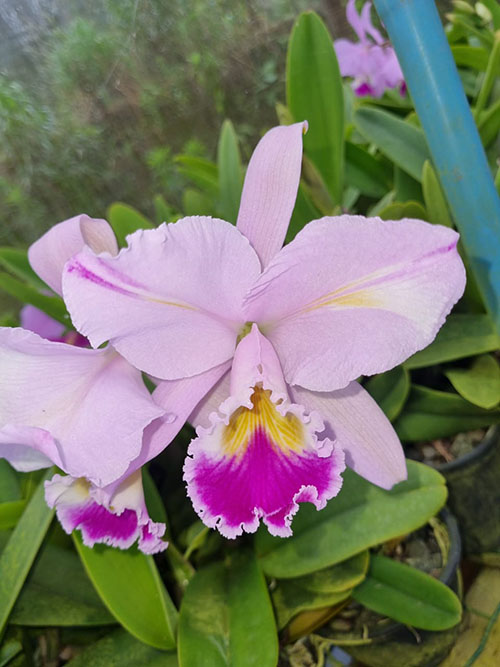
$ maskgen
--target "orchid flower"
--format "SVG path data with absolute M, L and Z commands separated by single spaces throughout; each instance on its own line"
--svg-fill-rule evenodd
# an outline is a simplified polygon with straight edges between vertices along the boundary
M 297 192 L 301 168 L 303 123 L 271 129 L 260 141 L 251 158 L 246 175 L 236 227 L 221 219 L 190 217 L 128 236 L 128 246 L 115 255 L 94 253 L 88 246 L 67 262 L 63 275 L 63 294 L 75 327 L 97 347 L 107 340 L 130 363 L 160 380 L 153 397 L 164 406 L 185 382 L 207 395 L 194 409 L 189 420 L 197 427 L 197 436 L 190 445 L 184 471 L 188 492 L 201 519 L 229 538 L 256 530 L 261 518 L 273 535 L 291 535 L 291 520 L 300 502 L 309 501 L 319 509 L 339 491 L 344 463 L 375 484 L 388 488 L 407 477 L 403 449 L 389 421 L 356 378 L 388 370 L 431 342 L 465 287 L 465 271 L 456 249 L 458 235 L 451 229 L 417 220 L 385 221 L 354 216 L 326 217 L 309 223 L 290 244 L 282 248 Z
M 47 340 L 25 329 L 0 327 L 0 456 L 5 458 L 18 470 L 25 472 L 55 465 L 65 472 L 64 476 L 57 474 L 46 484 L 46 501 L 54 508 L 64 529 L 69 533 L 77 528 L 81 530 L 84 543 L 90 547 L 99 541 L 126 549 L 138 540 L 139 549 L 147 553 L 154 553 L 168 547 L 161 539 L 166 527 L 149 519 L 142 488 L 141 467 L 158 453 L 175 436 L 191 409 L 190 402 L 182 419 L 155 404 L 143 383 L 140 372 L 129 364 L 110 346 L 99 350 L 83 349 L 66 343 Z M 57 224 L 31 247 L 28 255 L 33 268 L 47 284 L 60 294 L 62 268 L 69 257 L 87 244 L 97 250 L 114 256 L 118 250 L 113 232 L 105 221 L 80 216 Z M 46 338 L 61 338 L 62 332 L 55 323 L 28 309 L 22 317 L 29 328 L 42 328 Z
M 355 0 L 349 0 L 346 10 L 346 15 L 349 22 L 358 36 L 359 42 L 354 42 L 347 39 L 339 39 L 334 42 L 334 46 L 339 64 L 340 72 L 343 77 L 353 77 L 352 87 L 357 96 L 361 97 L 369 95 L 379 99 L 387 89 L 399 87 L 403 96 L 406 90 L 403 74 L 394 50 L 391 46 L 384 45 L 385 40 L 372 23 L 370 17 L 372 2 L 365 3 L 360 14 L 356 11 Z
M 81 347 L 88 347 L 88 340 L 75 331 L 68 331 L 65 325 L 51 317 L 33 305 L 27 304 L 20 310 L 20 324 L 23 329 L 31 331 L 48 340 L 59 342 L 63 342 Z

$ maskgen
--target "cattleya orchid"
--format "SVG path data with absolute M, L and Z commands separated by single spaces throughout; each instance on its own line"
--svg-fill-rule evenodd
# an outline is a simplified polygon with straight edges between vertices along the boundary
M 347 19 L 359 38 L 357 43 L 347 39 L 339 39 L 334 42 L 334 46 L 338 60 L 341 76 L 353 78 L 352 87 L 358 97 L 369 96 L 380 98 L 386 90 L 399 87 L 401 94 L 405 94 L 406 88 L 402 71 L 395 52 L 392 47 L 385 44 L 385 40 L 371 21 L 370 15 L 372 2 L 365 3 L 359 15 L 356 9 L 355 0 L 349 0 L 346 10 Z
M 25 472 L 55 465 L 65 472 L 64 476 L 57 474 L 46 483 L 46 501 L 54 508 L 64 529 L 69 533 L 79 527 L 84 543 L 91 546 L 98 541 L 128 549 L 136 540 L 140 549 L 148 554 L 166 549 L 167 543 L 161 540 L 166 526 L 151 521 L 146 508 L 142 486 L 141 466 L 160 451 L 184 423 L 155 403 L 143 383 L 140 372 L 129 364 L 111 346 L 98 350 L 84 349 L 67 344 L 84 338 L 73 332 L 64 335 L 65 327 L 29 306 L 20 316 L 27 329 L 0 328 L 0 454 L 18 470 Z M 57 292 L 61 294 L 61 274 L 65 261 L 87 243 L 96 250 L 115 254 L 118 250 L 113 232 L 106 221 L 79 216 L 55 226 L 29 249 L 30 262 L 41 278 Z M 26 329 L 35 330 L 45 338 Z
M 356 378 L 386 371 L 431 342 L 465 287 L 465 270 L 456 249 L 458 235 L 454 230 L 412 219 L 391 221 L 347 215 L 311 221 L 290 244 L 282 248 L 297 192 L 301 168 L 303 123 L 271 129 L 260 141 L 251 158 L 246 175 L 236 227 L 220 219 L 194 216 L 150 230 L 139 230 L 127 238 L 128 246 L 117 254 L 86 246 L 65 263 L 62 281 L 63 295 L 75 326 L 96 348 L 107 342 L 134 367 L 158 379 L 153 397 L 158 405 L 184 415 L 191 400 L 189 421 L 197 428 L 197 436 L 190 444 L 184 470 L 188 493 L 201 520 L 230 538 L 256 530 L 261 519 L 273 535 L 291 535 L 291 522 L 300 502 L 312 502 L 319 510 L 339 491 L 345 463 L 373 483 L 387 489 L 407 477 L 403 450 L 389 421 Z M 184 396 L 183 412 L 172 408 Z

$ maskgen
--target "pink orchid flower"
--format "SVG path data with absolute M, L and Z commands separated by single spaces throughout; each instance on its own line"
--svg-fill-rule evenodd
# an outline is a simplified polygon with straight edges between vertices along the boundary
M 357 96 L 371 96 L 380 99 L 386 90 L 399 87 L 402 95 L 406 93 L 406 88 L 402 71 L 394 50 L 391 46 L 384 45 L 385 40 L 372 23 L 370 17 L 372 3 L 367 1 L 359 15 L 356 9 L 355 0 L 349 0 L 346 10 L 347 19 L 358 36 L 359 42 L 354 42 L 347 39 L 337 39 L 334 45 L 342 77 L 353 77 L 352 87 Z
M 141 467 L 163 449 L 179 430 L 192 408 L 191 402 L 182 410 L 182 395 L 178 403 L 180 410 L 178 418 L 155 403 L 143 383 L 140 372 L 129 364 L 110 346 L 100 350 L 83 349 L 66 343 L 47 340 L 25 329 L 0 328 L 0 454 L 17 469 L 24 472 L 55 465 L 65 472 L 65 477 L 57 474 L 46 484 L 46 501 L 53 508 L 67 533 L 80 528 L 85 545 L 91 546 L 97 542 L 127 548 L 137 541 L 140 549 L 148 554 L 166 549 L 167 543 L 161 540 L 166 527 L 149 519 L 142 488 Z M 62 269 L 66 261 L 87 244 L 97 252 L 104 252 L 110 257 L 118 252 L 115 236 L 107 222 L 79 215 L 55 226 L 29 249 L 29 258 L 33 268 L 47 284 L 60 294 Z M 43 329 L 47 339 L 61 336 L 52 321 L 41 320 L 38 314 L 28 311 L 28 324 Z
M 184 471 L 188 492 L 202 521 L 229 537 L 256 530 L 261 518 L 274 535 L 291 535 L 291 520 L 300 502 L 309 501 L 319 509 L 339 491 L 344 463 L 375 484 L 388 488 L 407 477 L 403 449 L 389 421 L 356 379 L 361 375 L 385 372 L 431 342 L 464 288 L 466 272 L 456 250 L 458 235 L 451 229 L 417 220 L 385 221 L 354 216 L 326 217 L 309 223 L 290 244 L 282 248 L 297 192 L 300 177 L 304 123 L 271 129 L 259 142 L 248 165 L 236 227 L 218 218 L 189 217 L 153 230 L 142 230 L 128 236 L 128 246 L 115 256 L 85 248 L 65 265 L 62 290 L 75 326 L 96 347 L 108 340 L 132 365 L 160 379 L 154 397 L 164 406 L 185 385 L 205 393 L 213 387 L 189 418 L 197 428 L 197 437 L 190 445 Z

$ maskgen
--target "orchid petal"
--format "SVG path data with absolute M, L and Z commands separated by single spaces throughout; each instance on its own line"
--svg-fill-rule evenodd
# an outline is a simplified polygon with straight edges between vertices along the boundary
M 369 34 L 372 38 L 378 45 L 383 45 L 384 39 L 381 34 L 378 30 L 373 24 L 371 20 L 371 14 L 372 2 L 366 2 L 363 7 L 361 11 L 360 18 L 360 23 L 362 26 L 365 33 Z
M 358 14 L 356 7 L 356 0 L 348 0 L 346 8 L 346 17 L 349 23 L 355 32 L 361 42 L 366 41 L 365 26 L 364 22 L 360 14 Z
M 28 472 L 50 467 L 54 464 L 61 466 L 62 462 L 56 443 L 49 432 L 40 428 L 25 426 L 2 425 L 0 429 L 0 458 L 5 458 L 13 468 L 21 472 Z
M 65 326 L 34 306 L 28 304 L 23 307 L 20 312 L 20 323 L 22 327 L 35 333 L 48 340 L 61 340 L 65 330 Z
M 364 63 L 370 55 L 370 47 L 362 43 L 354 43 L 347 39 L 339 39 L 334 41 L 334 47 L 338 62 L 340 71 L 342 77 L 358 77 L 364 70 Z
M 125 481 L 113 496 L 107 496 L 102 489 L 93 488 L 84 478 L 76 479 L 70 476 L 55 475 L 51 480 L 45 483 L 45 493 L 47 504 L 51 507 L 55 507 L 57 516 L 64 530 L 69 534 L 76 529 L 81 530 L 83 542 L 87 547 L 92 547 L 98 542 L 123 549 L 127 549 L 138 540 L 138 548 L 147 554 L 153 554 L 165 550 L 169 544 L 161 540 L 166 528 L 164 524 L 153 522 L 149 517 L 145 503 L 140 472 L 134 475 Z
M 108 484 L 120 477 L 141 451 L 143 432 L 147 425 L 165 413 L 164 409 L 154 403 L 142 381 L 141 374 L 110 348 L 95 351 L 44 340 L 32 333 L 21 329 L 1 328 L 0 336 L 0 428 L 27 426 L 33 428 L 31 444 L 26 430 L 17 444 L 29 445 L 49 458 L 66 472 L 74 477 L 86 477 L 100 487 Z
M 465 286 L 465 270 L 456 249 L 458 235 L 451 229 L 415 220 L 388 221 L 346 215 L 336 218 L 325 218 L 310 223 L 274 258 L 246 298 L 246 320 L 259 322 L 259 327 L 272 343 L 278 353 L 287 383 L 316 391 L 330 391 L 344 387 L 355 378 L 388 370 L 431 342 L 454 304 L 462 294 Z
M 237 224 L 239 231 L 248 238 L 259 257 L 263 268 L 282 247 L 295 203 L 300 177 L 302 154 L 302 136 L 307 127 L 307 123 L 301 122 L 288 126 L 276 127 L 267 132 L 259 142 L 253 153 L 249 163 L 243 188 Z
M 104 219 L 93 219 L 86 215 L 79 215 L 59 223 L 48 230 L 43 236 L 30 246 L 28 253 L 29 261 L 34 271 L 58 294 L 62 294 L 61 280 L 63 268 L 67 260 L 77 253 L 86 245 L 92 248 L 96 253 L 107 252 L 113 255 L 119 251 L 112 227 Z
M 340 473 L 344 470 L 343 453 L 328 439 L 318 440 L 316 433 L 324 430 L 324 424 L 317 413 L 306 414 L 302 406 L 290 402 L 277 357 L 272 347 L 254 325 L 251 332 L 239 344 L 235 354 L 231 376 L 231 395 L 219 406 L 219 412 L 211 415 L 211 425 L 208 429 L 198 428 L 197 437 L 190 445 L 184 468 L 184 478 L 195 509 L 206 525 L 217 528 L 225 537 L 234 538 L 244 531 L 255 532 L 261 517 L 273 535 L 291 536 L 291 522 L 300 502 L 309 501 L 320 509 L 339 491 L 341 484 Z
M 199 374 L 230 359 L 234 352 L 237 336 L 244 322 L 241 305 L 244 295 L 260 273 L 260 264 L 257 256 L 245 237 L 228 222 L 204 217 L 191 217 L 153 230 L 139 231 L 128 237 L 129 247 L 121 251 L 117 257 L 97 257 L 87 248 L 67 263 L 63 280 L 64 297 L 76 328 L 89 338 L 94 348 L 107 340 L 134 366 L 158 378 L 171 380 Z
M 325 423 L 324 435 L 339 444 L 345 454 L 346 465 L 371 482 L 389 490 L 393 485 L 405 479 L 407 475 L 404 453 L 400 442 L 391 424 L 374 399 L 356 382 L 351 382 L 345 389 L 327 393 L 313 392 L 297 386 L 290 389 L 291 400 L 302 403 L 307 410 L 314 410 L 320 413 Z

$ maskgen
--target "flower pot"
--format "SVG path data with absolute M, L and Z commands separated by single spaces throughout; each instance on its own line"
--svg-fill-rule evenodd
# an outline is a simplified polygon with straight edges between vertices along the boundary
M 368 625 L 363 635 L 355 636 L 351 633 L 344 638 L 338 632 L 333 637 L 328 625 L 318 633 L 329 638 L 353 657 L 369 667 L 436 667 L 448 654 L 455 642 L 460 630 L 460 623 L 446 631 L 435 632 L 412 629 L 402 624 L 386 618 L 385 622 L 374 624 L 372 628 Z M 461 542 L 456 520 L 449 511 L 443 510 L 440 516 L 446 527 L 449 539 L 449 547 L 448 560 L 438 578 L 457 592 L 460 586 L 459 564 L 461 557 Z
M 448 505 L 458 520 L 461 534 L 464 553 L 470 555 L 488 552 L 500 552 L 500 425 L 490 428 L 483 440 L 473 451 L 454 461 L 436 467 L 446 479 L 449 491 Z

